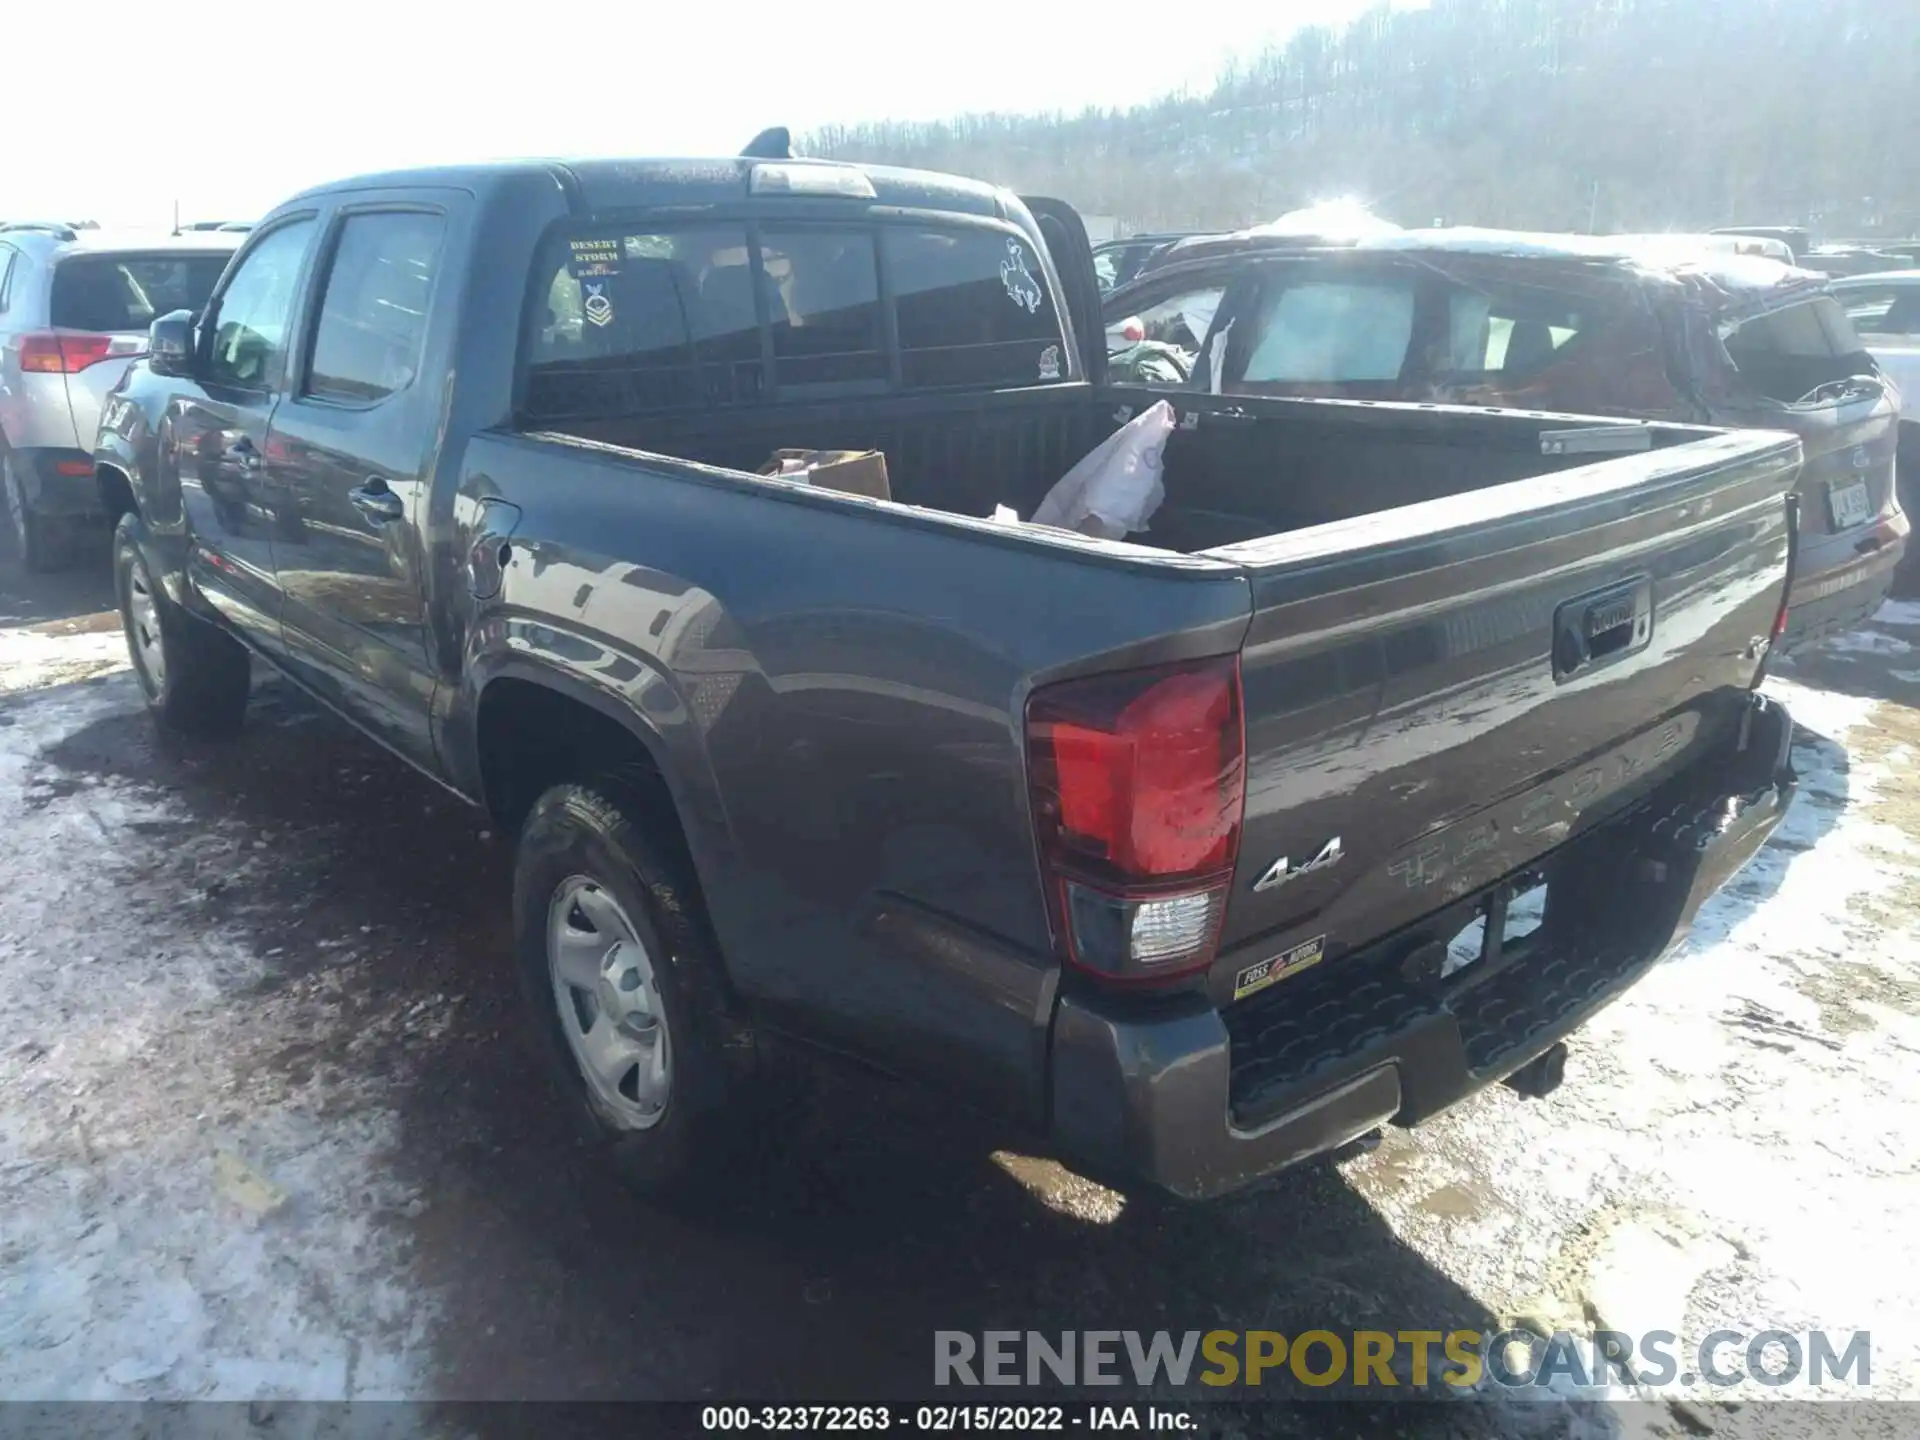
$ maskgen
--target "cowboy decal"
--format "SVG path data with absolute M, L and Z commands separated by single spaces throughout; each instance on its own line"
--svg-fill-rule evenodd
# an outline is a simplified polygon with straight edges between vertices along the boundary
M 1029 269 L 1024 248 L 1018 240 L 1009 239 L 1007 243 L 1008 259 L 1001 264 L 1000 273 L 1006 292 L 1015 304 L 1022 306 L 1029 314 L 1036 314 L 1044 299 L 1044 290 Z

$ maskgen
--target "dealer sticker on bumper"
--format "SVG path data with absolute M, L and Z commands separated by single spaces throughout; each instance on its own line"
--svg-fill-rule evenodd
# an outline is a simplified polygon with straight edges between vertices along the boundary
M 1235 977 L 1233 999 L 1237 1001 L 1316 964 L 1323 958 L 1325 936 L 1321 935 L 1297 945 L 1282 953 L 1242 969 Z

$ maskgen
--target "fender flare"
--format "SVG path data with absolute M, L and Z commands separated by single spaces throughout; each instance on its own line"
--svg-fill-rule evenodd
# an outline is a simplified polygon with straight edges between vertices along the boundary
M 467 774 L 448 778 L 492 813 L 481 763 L 479 725 L 483 697 L 492 683 L 509 679 L 533 685 L 580 704 L 613 722 L 641 746 L 665 790 L 690 855 L 699 887 L 711 904 L 733 870 L 736 851 L 715 775 L 707 768 L 704 754 L 690 756 L 684 744 L 678 745 L 623 695 L 615 694 L 549 661 L 516 653 L 492 653 L 472 664 L 457 707 L 450 713 L 443 712 L 441 746 L 443 764 L 452 759 L 449 732 L 467 737 L 466 752 L 457 763 Z
M 169 516 L 150 492 L 151 476 L 143 471 L 140 446 L 118 431 L 105 427 L 97 438 L 93 457 L 97 481 L 102 471 L 114 471 L 124 478 L 131 501 L 131 512 L 141 522 L 142 550 L 151 572 L 169 598 L 177 605 L 196 614 L 206 614 L 204 603 L 198 601 L 187 578 L 187 555 L 190 542 L 183 510 Z
M 118 484 L 124 485 L 127 493 L 128 508 L 137 514 L 142 513 L 139 493 L 134 482 L 133 466 L 118 455 L 97 451 L 94 456 L 96 479 L 100 487 L 103 506 L 107 503 L 107 477 L 112 476 Z M 110 519 L 117 523 L 118 514 L 110 514 Z
M 488 805 L 479 749 L 479 722 L 485 690 L 498 680 L 509 679 L 535 685 L 578 703 L 619 725 L 645 752 L 667 792 L 693 855 L 703 874 L 731 850 L 731 840 L 713 776 L 699 774 L 700 764 L 689 765 L 690 756 L 628 699 L 548 660 L 509 651 L 471 657 L 458 701 L 442 714 L 442 761 L 454 760 L 456 750 L 466 750 L 449 770 L 464 770 L 468 784 L 459 787 Z M 453 734 L 471 737 L 465 747 L 448 744 Z

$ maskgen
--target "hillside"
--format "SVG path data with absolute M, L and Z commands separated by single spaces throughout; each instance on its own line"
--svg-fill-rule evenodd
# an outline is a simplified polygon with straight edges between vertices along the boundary
M 1474 223 L 1562 229 L 1651 229 L 1737 223 L 1812 223 L 1827 234 L 1914 233 L 1920 219 L 1920 0 L 1434 0 L 1429 9 L 1381 6 L 1338 34 L 1315 28 L 1233 67 L 1208 94 L 1171 96 L 1134 107 L 1076 114 L 972 115 L 935 123 L 882 122 L 831 128 L 802 139 L 802 153 L 916 165 L 979 175 L 1030 193 L 1053 193 L 1138 229 L 1247 223 L 1329 195 L 1360 194 L 1403 224 Z

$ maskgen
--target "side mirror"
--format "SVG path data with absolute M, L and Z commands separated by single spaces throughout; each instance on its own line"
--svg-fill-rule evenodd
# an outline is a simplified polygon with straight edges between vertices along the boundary
M 196 332 L 194 314 L 187 310 L 177 310 L 155 319 L 149 328 L 149 364 L 154 374 L 182 378 L 190 377 L 193 370 Z

